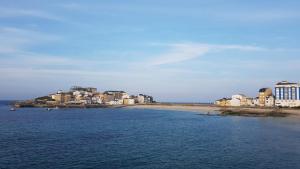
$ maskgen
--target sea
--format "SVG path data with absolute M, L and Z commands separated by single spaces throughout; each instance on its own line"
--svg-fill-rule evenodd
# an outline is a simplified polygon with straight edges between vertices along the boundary
M 291 116 L 287 117 L 255 117 L 204 115 L 194 112 L 159 110 L 123 108 L 81 109 L 57 109 L 49 111 L 43 108 L 24 108 L 10 111 L 9 101 L 1 101 L 0 106 L 0 169 L 113 169 L 232 169 L 300 169 L 300 118 Z

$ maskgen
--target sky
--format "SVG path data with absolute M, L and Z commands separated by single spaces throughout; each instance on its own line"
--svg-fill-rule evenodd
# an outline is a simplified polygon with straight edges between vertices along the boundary
M 0 99 L 27 99 L 52 93 L 58 90 L 67 90 L 74 85 L 97 87 L 99 91 L 112 90 L 124 90 L 131 94 L 137 94 L 142 93 L 154 96 L 157 101 L 174 102 L 212 102 L 216 99 L 230 96 L 239 92 L 253 98 L 257 95 L 259 88 L 266 87 L 274 88 L 275 83 L 284 80 L 295 82 L 300 82 L 300 1 L 296 0 L 181 0 L 53 0 L 0 0 Z

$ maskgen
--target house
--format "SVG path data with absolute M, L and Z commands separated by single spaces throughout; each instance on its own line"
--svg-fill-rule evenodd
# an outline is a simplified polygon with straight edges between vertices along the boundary
M 112 100 L 108 102 L 105 102 L 105 104 L 110 105 L 122 105 L 123 104 L 123 100 Z
M 56 103 L 59 103 L 60 104 L 68 102 L 72 100 L 72 95 L 71 93 L 67 93 L 60 91 L 59 91 L 55 94 L 53 94 L 52 93 L 51 98 L 56 101 Z
M 298 83 L 291 83 L 287 81 L 284 81 L 277 83 L 275 87 L 275 105 L 281 107 L 300 107 L 300 84 Z
M 256 107 L 259 106 L 259 97 L 257 97 L 253 99 L 252 105 Z
M 137 96 L 137 102 L 140 104 L 144 104 L 145 103 L 145 99 L 144 95 L 140 94 Z
M 275 103 L 275 98 L 272 94 L 272 96 L 267 96 L 265 100 L 265 107 L 274 107 Z
M 105 91 L 103 94 L 107 96 L 112 96 L 113 98 L 113 100 L 122 100 L 126 98 L 129 98 L 129 96 L 126 92 L 122 91 Z
M 126 105 L 134 105 L 135 104 L 135 100 L 131 98 L 127 98 L 123 99 L 123 104 Z
M 104 101 L 104 95 L 103 94 L 98 92 L 99 93 L 94 93 L 92 97 L 92 104 L 102 104 Z
M 139 94 L 138 97 L 138 103 L 142 104 L 145 103 L 154 103 L 153 97 L 148 95 L 143 94 Z
M 227 107 L 231 106 L 231 99 L 227 98 L 223 98 L 221 99 L 216 101 L 215 104 L 222 107 Z
M 254 106 L 254 101 L 253 100 L 255 99 L 248 97 L 246 99 L 246 106 L 254 107 L 255 105 Z
M 105 93 L 104 91 L 103 96 L 103 102 L 106 103 L 112 101 L 116 100 L 115 99 L 114 95 L 110 93 Z

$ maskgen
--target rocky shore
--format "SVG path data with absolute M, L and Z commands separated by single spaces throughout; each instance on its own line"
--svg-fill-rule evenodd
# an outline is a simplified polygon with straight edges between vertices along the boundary
M 13 107 L 18 108 L 31 108 L 29 107 L 36 108 L 118 108 L 127 107 L 124 105 L 114 105 L 96 104 L 57 104 L 53 105 L 45 104 L 40 104 L 30 103 L 22 102 L 18 102 L 13 104 Z

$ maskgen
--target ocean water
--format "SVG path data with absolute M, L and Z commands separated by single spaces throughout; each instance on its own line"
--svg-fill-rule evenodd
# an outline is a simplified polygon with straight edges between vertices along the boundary
M 126 109 L 62 109 L 50 111 L 43 109 L 26 108 L 11 112 L 5 102 L 1 102 L 0 107 L 0 169 L 47 169 L 51 168 L 60 169 L 92 168 L 109 169 L 119 168 L 134 169 L 146 168 L 153 169 L 168 168 L 172 169 L 177 168 L 187 169 L 192 168 L 246 169 L 250 168 L 261 169 L 300 169 L 300 119 L 296 117 L 288 117 L 282 118 L 264 117 L 205 116 L 190 112 L 168 111 L 160 110 Z

